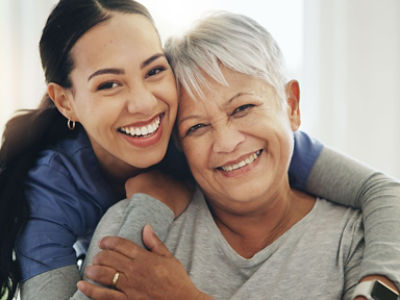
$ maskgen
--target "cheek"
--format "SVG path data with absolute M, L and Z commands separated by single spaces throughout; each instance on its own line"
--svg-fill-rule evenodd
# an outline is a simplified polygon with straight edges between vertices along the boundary
M 185 142 L 181 145 L 183 145 L 183 150 L 188 162 L 190 168 L 194 176 L 196 177 L 204 171 L 205 171 L 207 164 L 207 152 L 205 147 L 203 146 L 206 144 L 191 142 Z
M 87 98 L 82 101 L 76 103 L 76 112 L 80 122 L 85 126 L 94 127 L 98 127 L 109 126 L 115 122 L 118 118 L 121 112 L 121 105 L 120 101 L 113 101 L 110 99 L 112 101 L 102 101 L 98 99 L 91 99 Z
M 156 94 L 158 98 L 163 99 L 176 111 L 178 104 L 178 98 L 176 86 L 175 81 L 173 76 L 171 76 L 163 80 L 162 84 L 157 85 L 155 88 L 155 94 Z

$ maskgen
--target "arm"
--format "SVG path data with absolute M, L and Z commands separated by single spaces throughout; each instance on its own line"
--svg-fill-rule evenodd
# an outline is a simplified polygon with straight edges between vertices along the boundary
M 308 147 L 303 151 L 308 151 L 304 159 L 309 159 L 311 153 L 320 151 L 311 170 L 305 173 L 298 169 L 296 174 L 290 176 L 294 177 L 307 178 L 306 186 L 297 186 L 308 192 L 341 204 L 361 207 L 365 229 L 366 246 L 363 259 L 361 263 L 361 277 L 379 274 L 388 277 L 399 289 L 400 285 L 400 235 L 397 233 L 400 227 L 400 183 L 363 165 L 356 161 L 326 147 L 320 150 L 321 146 L 318 142 L 312 151 L 313 142 L 302 133 L 296 136 L 297 157 L 301 160 L 302 146 L 301 140 L 304 138 L 312 143 L 307 143 Z
M 110 208 L 100 221 L 92 238 L 87 255 L 84 266 L 90 265 L 93 261 L 93 257 L 99 252 L 98 243 L 104 236 L 111 235 L 120 235 L 142 245 L 141 232 L 145 224 L 152 224 L 156 228 L 161 235 L 165 236 L 168 227 L 167 224 L 172 222 L 174 215 L 167 207 L 157 200 L 143 194 L 136 194 L 129 200 L 124 200 L 119 202 Z M 84 300 L 89 298 L 75 288 L 77 283 L 81 278 L 76 264 L 59 268 L 45 272 L 30 279 L 22 285 L 21 294 L 23 300 L 46 299 L 65 299 Z
M 168 231 L 169 224 L 173 222 L 174 216 L 173 212 L 165 205 L 159 201 L 145 194 L 135 194 L 128 200 L 123 200 L 112 206 L 105 214 L 100 221 L 92 238 L 87 254 L 84 265 L 84 270 L 90 270 L 94 258 L 101 250 L 98 246 L 100 241 L 106 236 L 120 236 L 130 240 L 143 247 L 144 246 L 142 241 L 141 234 L 143 227 L 147 224 L 151 224 L 161 236 L 165 237 Z M 79 300 L 90 299 L 78 290 L 72 297 L 73 300 Z M 85 280 L 89 280 L 86 276 L 83 276 Z
M 111 285 L 112 278 L 111 274 L 105 275 L 108 269 L 116 268 L 122 273 L 116 285 L 116 290 L 93 285 L 87 282 L 79 282 L 78 288 L 87 295 L 96 300 L 149 299 L 153 299 L 168 300 L 166 299 L 183 300 L 189 299 L 198 300 L 212 300 L 213 298 L 197 289 L 190 279 L 183 266 L 157 237 L 150 226 L 146 226 L 143 231 L 143 241 L 149 251 L 142 248 L 128 240 L 115 237 L 107 237 L 101 241 L 100 246 L 105 251 L 96 257 L 96 261 L 97 265 L 93 266 L 93 273 L 90 274 L 90 278 L 98 280 L 107 285 Z M 100 274 L 104 276 L 95 276 Z
M 32 171 L 26 182 L 26 192 L 31 211 L 31 216 L 24 230 L 16 242 L 15 249 L 22 276 L 21 293 L 22 299 L 65 299 L 76 290 L 76 283 L 80 278 L 78 269 L 76 265 L 76 255 L 73 246 L 81 233 L 79 228 L 84 228 L 78 203 L 76 203 L 77 193 L 73 183 L 60 169 L 53 166 L 39 165 Z
M 21 300 L 28 300 L 57 299 L 66 299 L 76 291 L 76 284 L 81 279 L 80 276 L 79 271 L 76 265 L 67 266 L 48 271 L 33 277 L 20 285 Z
M 92 238 L 86 258 L 84 266 L 86 272 L 94 269 L 91 266 L 94 258 L 101 250 L 98 246 L 100 241 L 106 236 L 111 235 L 123 237 L 139 246 L 144 248 L 142 237 L 142 229 L 147 224 L 151 224 L 155 232 L 164 240 L 168 232 L 169 225 L 173 222 L 175 215 L 179 215 L 186 206 L 190 199 L 190 190 L 178 182 L 164 175 L 157 171 L 153 171 L 136 176 L 126 182 L 126 194 L 131 199 L 121 201 L 110 208 L 100 221 Z M 72 299 L 76 300 L 81 299 L 89 299 L 82 293 L 78 290 Z M 109 279 L 112 279 L 116 271 L 115 269 L 111 269 Z M 145 192 L 149 194 L 137 193 L 139 192 Z M 89 280 L 85 275 L 84 280 Z M 160 201 L 154 198 L 157 197 Z

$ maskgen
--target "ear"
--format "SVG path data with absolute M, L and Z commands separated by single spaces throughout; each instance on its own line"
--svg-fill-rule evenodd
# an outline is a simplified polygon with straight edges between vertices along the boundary
M 291 125 L 291 127 L 293 131 L 297 130 L 300 126 L 301 122 L 300 117 L 300 104 L 299 106 L 300 98 L 300 89 L 299 84 L 297 80 L 290 80 L 286 85 L 286 91 L 288 108 L 288 115 Z
M 61 114 L 72 121 L 78 121 L 75 112 L 73 104 L 72 105 L 73 98 L 72 94 L 70 90 L 63 87 L 56 83 L 52 82 L 48 84 L 48 94 L 51 99 Z

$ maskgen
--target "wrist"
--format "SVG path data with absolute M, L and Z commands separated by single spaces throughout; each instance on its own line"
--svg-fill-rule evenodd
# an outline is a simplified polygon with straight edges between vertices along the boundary
M 398 293 L 400 292 L 396 285 L 389 279 L 387 277 L 380 275 L 368 275 L 370 276 L 366 276 L 361 279 L 360 282 L 368 281 L 377 280 L 381 282 Z
M 357 300 L 399 300 L 399 295 L 396 289 L 391 288 L 390 286 L 386 284 L 382 281 L 373 276 L 374 277 L 372 280 L 368 280 L 368 278 L 364 278 L 361 282 L 357 284 L 354 290 L 352 299 Z

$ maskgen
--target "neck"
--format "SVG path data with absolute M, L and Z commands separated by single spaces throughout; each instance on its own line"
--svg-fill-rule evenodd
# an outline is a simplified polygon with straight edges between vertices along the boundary
M 107 181 L 111 186 L 114 192 L 118 195 L 120 199 L 126 198 L 125 182 L 130 178 L 134 177 L 142 172 L 142 169 L 127 170 L 127 172 L 122 171 L 120 172 L 111 172 L 102 167 L 103 172 Z
M 236 252 L 245 258 L 249 258 L 272 243 L 306 215 L 312 208 L 315 202 L 315 199 L 300 192 L 289 189 L 288 190 L 269 199 L 268 204 L 258 208 L 252 211 L 241 214 L 231 212 L 221 208 L 209 205 L 216 223 L 224 237 Z
M 94 152 L 96 156 L 101 169 L 106 178 L 107 182 L 111 185 L 113 189 L 121 198 L 121 199 L 126 197 L 125 188 L 125 184 L 126 180 L 137 175 L 144 170 L 131 165 L 117 158 L 111 154 L 107 152 L 100 146 L 89 137 Z

